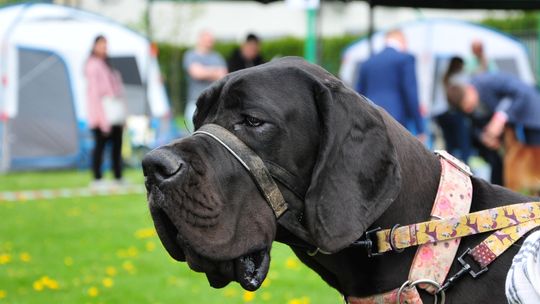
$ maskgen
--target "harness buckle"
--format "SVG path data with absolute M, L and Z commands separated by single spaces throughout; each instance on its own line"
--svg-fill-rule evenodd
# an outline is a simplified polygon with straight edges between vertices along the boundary
M 444 158 L 446 161 L 450 162 L 453 166 L 461 171 L 465 174 L 469 176 L 472 176 L 473 174 L 469 166 L 459 160 L 446 151 L 444 150 L 435 150 L 434 153 L 440 157 Z
M 449 278 L 441 287 L 437 292 L 443 292 L 452 286 L 459 279 L 467 273 L 468 273 L 475 279 L 488 270 L 488 267 L 484 267 L 477 271 L 474 271 L 470 264 L 465 261 L 464 257 L 471 252 L 471 248 L 467 248 L 458 258 L 459 263 L 464 267 L 459 270 L 456 274 Z
M 384 254 L 378 252 L 378 246 L 376 249 L 376 236 L 374 239 L 372 235 L 381 230 L 382 230 L 380 226 L 371 230 L 366 231 L 364 236 L 363 239 L 360 239 L 355 241 L 350 245 L 353 246 L 361 246 L 365 248 L 367 252 L 368 257 L 378 256 Z

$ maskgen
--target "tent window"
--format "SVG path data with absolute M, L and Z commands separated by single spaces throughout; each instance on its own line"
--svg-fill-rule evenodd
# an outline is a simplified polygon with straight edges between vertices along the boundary
M 18 49 L 18 92 L 17 115 L 10 123 L 11 136 L 11 147 L 10 151 L 13 158 L 36 158 L 70 156 L 78 154 L 78 130 L 70 81 L 65 65 L 61 58 L 52 53 L 38 50 Z
M 510 74 L 519 78 L 520 76 L 516 60 L 513 58 L 497 58 L 496 60 L 495 58 L 495 63 L 499 71 L 504 72 Z

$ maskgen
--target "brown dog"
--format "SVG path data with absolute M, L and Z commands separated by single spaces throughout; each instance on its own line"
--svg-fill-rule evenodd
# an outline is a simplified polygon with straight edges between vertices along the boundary
M 530 194 L 540 194 L 540 147 L 525 145 L 517 139 L 515 132 L 512 128 L 506 128 L 504 136 L 505 149 L 504 164 L 504 180 L 505 186 L 515 191 L 524 192 Z

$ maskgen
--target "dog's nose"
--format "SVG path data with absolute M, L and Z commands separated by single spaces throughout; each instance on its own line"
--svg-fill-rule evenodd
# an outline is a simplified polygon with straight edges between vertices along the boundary
M 149 183 L 158 185 L 180 173 L 185 166 L 185 163 L 181 157 L 166 149 L 158 148 L 146 154 L 142 161 L 143 173 L 146 179 L 147 187 Z

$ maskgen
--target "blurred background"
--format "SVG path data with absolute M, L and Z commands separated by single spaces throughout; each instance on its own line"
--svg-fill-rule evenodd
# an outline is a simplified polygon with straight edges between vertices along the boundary
M 478 39 L 482 40 L 485 56 L 501 70 L 536 88 L 540 77 L 540 10 L 536 1 L 492 1 L 488 8 L 462 1 L 457 5 L 431 1 L 431 7 L 446 6 L 450 8 L 399 7 L 398 1 L 364 1 L 289 0 L 285 1 L 155 0 L 59 0 L 55 1 L 0 1 L 0 222 L 0 302 L 13 303 L 284 303 L 292 304 L 341 303 L 340 296 L 297 260 L 287 247 L 275 244 L 269 278 L 257 293 L 246 292 L 234 284 L 221 290 L 210 289 L 204 275 L 191 272 L 185 264 L 176 264 L 163 250 L 153 228 L 147 209 L 142 173 L 139 167 L 141 156 L 155 147 L 189 134 L 190 124 L 183 115 L 189 103 L 190 74 L 185 62 L 186 51 L 198 46 L 202 32 L 212 34 L 212 49 L 229 63 L 235 52 L 241 52 L 249 34 L 256 34 L 261 63 L 285 56 L 299 56 L 320 65 L 354 88 L 363 61 L 384 48 L 384 35 L 388 29 L 399 28 L 408 39 L 408 51 L 416 57 L 415 73 L 418 80 L 418 100 L 427 135 L 426 146 L 432 149 L 446 147 L 443 130 L 433 119 L 445 109 L 443 78 L 452 56 L 472 57 L 471 44 Z M 124 170 L 123 183 L 94 188 L 90 172 L 95 142 L 86 104 L 88 90 L 85 67 L 96 35 L 105 35 L 108 45 L 107 66 L 120 74 L 127 110 L 121 148 Z M 491 166 L 473 151 L 464 158 L 478 176 L 490 179 Z M 108 145 L 101 168 L 106 171 L 113 166 Z

